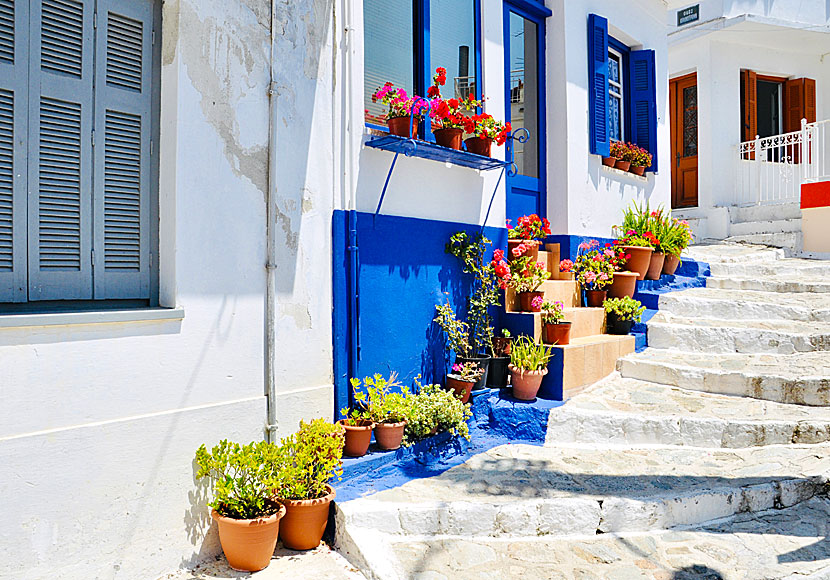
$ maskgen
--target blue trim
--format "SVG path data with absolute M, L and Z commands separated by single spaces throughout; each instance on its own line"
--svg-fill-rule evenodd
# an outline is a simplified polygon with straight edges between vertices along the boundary
M 608 40 L 609 47 L 618 51 L 622 56 L 622 69 L 621 74 L 623 77 L 623 106 L 625 109 L 623 133 L 624 141 L 632 141 L 631 124 L 631 120 L 633 117 L 633 112 L 631 106 L 631 95 L 630 90 L 631 86 L 630 69 L 630 48 L 617 39 L 609 35 Z
M 632 139 L 635 143 L 649 151 L 652 155 L 653 161 L 651 167 L 647 171 L 657 172 L 658 168 L 656 81 L 656 63 L 654 50 L 637 50 L 630 53 L 631 104 L 632 116 Z
M 347 212 L 341 211 L 334 211 L 332 218 L 332 258 L 333 292 L 332 325 L 334 392 L 334 398 L 333 419 L 340 419 L 339 410 L 349 405 L 349 370 L 348 366 L 350 347 L 349 292 L 348 260 L 347 253 L 348 237 Z
M 482 39 L 483 31 L 481 17 L 481 0 L 474 0 L 474 12 L 475 24 L 474 28 L 475 44 L 475 55 L 476 59 L 475 63 L 476 85 L 475 95 L 478 101 L 482 98 L 484 82 L 483 65 L 481 56 L 482 52 Z
M 608 22 L 606 18 L 595 14 L 589 14 L 587 35 L 588 43 L 588 94 L 589 116 L 589 150 L 591 154 L 596 154 L 606 157 L 610 155 L 610 140 L 608 132 L 608 37 Z
M 533 20 L 538 20 L 550 17 L 553 14 L 551 10 L 544 5 L 544 3 L 537 0 L 509 0 L 510 4 L 514 7 L 514 11 L 521 11 L 526 18 Z

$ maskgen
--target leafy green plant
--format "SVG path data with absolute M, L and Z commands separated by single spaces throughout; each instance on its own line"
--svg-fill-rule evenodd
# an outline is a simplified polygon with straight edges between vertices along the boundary
M 453 374 L 448 375 L 461 381 L 468 382 L 475 382 L 480 378 L 484 371 L 474 362 L 467 362 L 463 364 L 454 364 L 452 368 Z
M 245 445 L 222 440 L 209 453 L 203 443 L 196 452 L 196 460 L 199 467 L 197 478 L 209 478 L 213 483 L 213 491 L 214 499 L 207 504 L 223 516 L 236 519 L 253 519 L 270 515 L 278 512 L 279 506 L 269 499 L 273 490 L 280 486 L 279 474 L 282 467 L 284 456 L 280 448 L 276 445 L 264 442 L 255 442 Z
M 679 257 L 684 249 L 693 241 L 693 235 L 688 222 L 667 216 L 664 235 L 664 240 L 662 244 L 665 252 Z
M 459 320 L 448 301 L 444 304 L 436 305 L 437 316 L 434 320 L 442 329 L 446 336 L 449 348 L 455 352 L 457 356 L 465 358 L 471 358 L 473 354 L 473 349 L 470 342 L 470 328 L 468 323 Z
M 515 368 L 530 371 L 535 371 L 545 369 L 552 355 L 553 346 L 546 345 L 537 343 L 526 335 L 522 335 L 514 341 L 511 352 L 511 363 Z
M 647 309 L 637 300 L 626 296 L 621 298 L 614 298 L 606 299 L 603 304 L 605 311 L 610 314 L 615 314 L 621 321 L 632 320 L 639 322 L 643 313 Z
M 447 431 L 470 440 L 468 421 L 472 415 L 469 404 L 462 403 L 452 391 L 444 389 L 439 385 L 421 385 L 418 378 L 416 382 L 418 393 L 413 398 L 408 421 L 405 430 L 404 444 L 408 445 L 430 436 L 436 432 Z
M 541 304 L 541 316 L 543 324 L 556 324 L 564 321 L 564 304 L 560 301 L 546 301 Z
M 408 416 L 411 403 L 411 396 L 408 387 L 401 385 L 397 380 L 397 374 L 393 372 L 387 380 L 379 372 L 371 377 L 366 377 L 362 380 L 357 378 L 349 379 L 354 392 L 355 406 L 365 409 L 359 416 L 377 423 L 394 423 L 406 420 Z M 398 388 L 399 392 L 394 391 L 393 388 Z M 363 387 L 365 391 L 359 389 Z
M 275 494 L 278 498 L 296 500 L 315 499 L 327 495 L 326 485 L 334 476 L 339 480 L 342 475 L 342 458 L 344 442 L 343 428 L 322 419 L 315 419 L 308 423 L 301 421 L 299 430 L 294 434 L 282 439 L 279 451 L 279 469 Z

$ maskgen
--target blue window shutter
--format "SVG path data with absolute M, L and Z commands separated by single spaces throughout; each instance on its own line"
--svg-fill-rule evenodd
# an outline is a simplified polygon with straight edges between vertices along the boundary
M 589 122 L 590 130 L 589 141 L 590 153 L 606 157 L 610 155 L 610 143 L 608 129 L 607 111 L 608 107 L 608 23 L 606 18 L 590 13 L 588 21 L 588 45 L 589 67 L 588 92 L 589 100 Z
M 94 294 L 96 299 L 146 299 L 150 297 L 150 208 L 152 184 L 151 175 L 151 118 L 153 87 L 152 37 L 154 8 L 152 0 L 98 0 L 98 22 L 95 103 L 96 144 L 94 154 L 94 243 L 95 251 Z
M 92 299 L 92 145 L 93 113 L 93 24 L 94 0 L 43 0 L 30 3 L 31 13 L 29 75 L 29 104 L 28 225 L 28 270 L 29 300 Z
M 27 156 L 26 144 L 27 120 L 28 49 L 29 27 L 28 2 L 13 2 L 9 0 L 0 0 L 0 302 L 23 302 L 27 300 L 26 232 L 27 174 L 26 170 Z
M 652 166 L 647 170 L 656 172 L 658 168 L 657 147 L 657 118 L 655 52 L 651 50 L 631 51 L 629 78 L 631 101 L 629 109 L 632 120 L 632 141 L 652 154 Z

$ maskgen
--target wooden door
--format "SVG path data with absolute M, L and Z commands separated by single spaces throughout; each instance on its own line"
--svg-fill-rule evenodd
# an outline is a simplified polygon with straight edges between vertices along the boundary
M 672 161 L 672 208 L 696 207 L 698 203 L 698 106 L 696 73 L 670 80 L 670 100 Z

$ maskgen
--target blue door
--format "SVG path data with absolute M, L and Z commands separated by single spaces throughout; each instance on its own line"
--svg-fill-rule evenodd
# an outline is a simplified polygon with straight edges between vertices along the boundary
M 546 212 L 544 146 L 545 142 L 544 95 L 544 21 L 541 17 L 535 16 L 513 4 L 506 2 L 504 12 L 506 83 L 506 119 L 510 122 L 514 132 L 521 128 L 527 128 L 529 139 L 523 143 L 512 141 L 513 154 L 516 167 L 516 175 L 509 176 L 507 182 L 507 216 L 514 224 L 517 217 L 534 213 L 544 217 Z

